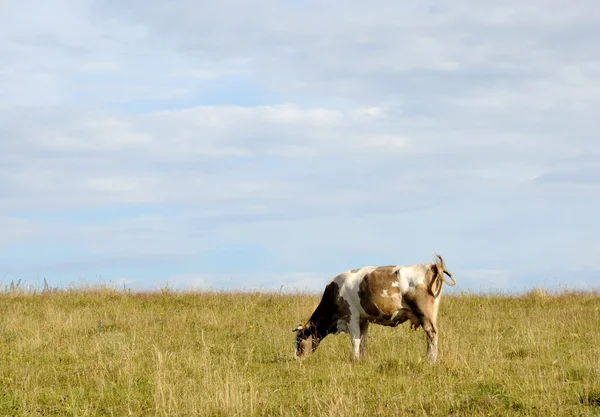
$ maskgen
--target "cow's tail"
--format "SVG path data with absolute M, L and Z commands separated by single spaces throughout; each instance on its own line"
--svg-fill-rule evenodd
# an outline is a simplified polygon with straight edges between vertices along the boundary
M 449 276 L 448 277 L 453 281 L 451 282 L 449 282 L 442 274 L 442 279 L 446 284 L 450 286 L 454 286 L 456 285 L 456 281 L 455 279 L 450 272 L 444 269 L 444 274 Z
M 445 269 L 445 263 L 442 257 L 436 254 L 436 259 L 435 263 L 431 266 L 432 272 L 432 276 L 428 286 L 429 293 L 437 298 L 442 291 L 443 283 L 445 283 L 450 286 L 456 286 L 456 281 L 450 272 Z M 452 281 L 446 279 L 445 275 L 448 275 Z

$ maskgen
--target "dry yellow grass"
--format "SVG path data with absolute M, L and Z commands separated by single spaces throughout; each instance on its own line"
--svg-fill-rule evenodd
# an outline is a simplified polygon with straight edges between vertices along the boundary
M 469 295 L 443 296 L 440 312 L 440 359 L 434 367 L 424 360 L 425 343 L 422 331 L 410 332 L 406 324 L 395 329 L 371 326 L 366 361 L 351 365 L 348 335 L 328 336 L 314 355 L 299 363 L 291 359 L 294 335 L 291 330 L 299 322 L 308 318 L 320 295 L 298 295 L 214 293 L 177 293 L 135 294 L 103 288 L 29 294 L 16 290 L 0 293 L 0 415 L 145 416 L 242 416 L 268 415 L 369 416 L 549 416 L 600 415 L 600 296 L 596 293 L 550 295 L 540 290 L 521 297 Z

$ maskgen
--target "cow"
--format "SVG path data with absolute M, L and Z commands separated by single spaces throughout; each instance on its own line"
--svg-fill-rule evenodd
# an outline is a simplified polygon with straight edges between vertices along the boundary
M 316 350 L 322 340 L 329 334 L 349 333 L 352 344 L 352 361 L 364 359 L 368 328 L 370 323 L 393 327 L 410 320 L 410 328 L 416 330 L 422 326 L 426 336 L 427 347 L 425 356 L 430 363 L 437 362 L 438 329 L 436 321 L 442 292 L 443 283 L 454 287 L 456 281 L 450 272 L 446 270 L 443 258 L 436 254 L 434 262 L 408 265 L 368 266 L 344 272 L 334 277 L 326 286 L 320 302 L 305 325 L 300 324 L 292 331 L 296 333 L 294 359 L 302 358 Z M 448 276 L 452 281 L 448 281 L 444 275 Z

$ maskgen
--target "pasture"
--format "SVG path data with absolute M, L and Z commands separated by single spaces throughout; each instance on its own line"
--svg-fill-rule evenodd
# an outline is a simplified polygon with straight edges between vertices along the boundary
M 439 361 L 431 366 L 425 359 L 424 331 L 410 331 L 408 322 L 396 328 L 371 325 L 365 362 L 350 363 L 351 345 L 347 334 L 326 337 L 315 354 L 301 361 L 292 360 L 295 325 L 308 319 L 321 294 L 229 293 L 158 292 L 142 294 L 99 288 L 31 293 L 14 290 L 0 293 L 0 415 L 5 416 L 261 416 L 575 416 L 600 415 L 600 297 L 598 293 L 571 293 L 549 294 L 538 290 L 522 296 L 460 294 L 443 296 L 439 314 Z

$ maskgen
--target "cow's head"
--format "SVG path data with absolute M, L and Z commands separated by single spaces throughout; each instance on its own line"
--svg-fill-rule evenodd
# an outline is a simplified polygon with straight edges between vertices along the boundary
M 294 353 L 293 355 L 294 359 L 298 359 L 303 357 L 315 351 L 318 346 L 320 341 L 317 335 L 316 328 L 313 324 L 309 322 L 306 326 L 299 324 L 292 332 L 296 332 L 296 336 Z

